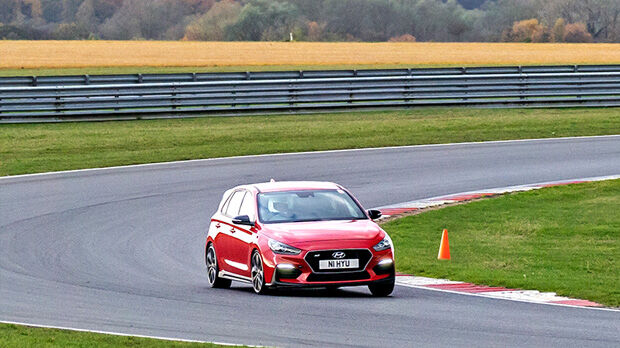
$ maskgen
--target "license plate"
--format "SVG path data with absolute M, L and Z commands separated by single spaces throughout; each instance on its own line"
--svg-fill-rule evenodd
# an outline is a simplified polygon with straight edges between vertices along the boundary
M 350 269 L 359 267 L 359 259 L 343 259 L 339 260 L 319 260 L 319 269 Z

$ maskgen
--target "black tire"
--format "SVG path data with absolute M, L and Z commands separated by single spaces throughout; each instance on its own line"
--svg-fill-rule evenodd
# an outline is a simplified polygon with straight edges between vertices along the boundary
M 368 287 L 373 296 L 378 297 L 385 297 L 390 295 L 393 291 L 395 283 L 395 279 L 396 278 L 392 277 L 388 280 L 379 282 L 371 284 L 368 285 Z
M 260 294 L 265 294 L 268 292 L 268 288 L 265 284 L 264 271 L 262 258 L 258 250 L 254 250 L 251 257 L 251 277 L 253 289 L 255 293 Z
M 207 279 L 210 287 L 215 288 L 229 288 L 231 285 L 231 280 L 219 277 L 219 270 L 216 253 L 213 244 L 209 243 L 205 252 L 205 261 L 207 268 Z

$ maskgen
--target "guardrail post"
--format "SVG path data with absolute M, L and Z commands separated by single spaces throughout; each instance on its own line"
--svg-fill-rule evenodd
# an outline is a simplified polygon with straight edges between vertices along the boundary
M 290 83 L 288 85 L 289 89 L 288 90 L 288 94 L 289 106 L 294 106 L 296 103 L 296 98 L 295 93 L 294 84 Z
M 138 80 L 138 84 L 142 84 L 143 82 L 143 78 L 142 74 L 138 74 L 137 76 Z
M 197 82 L 197 75 L 196 73 L 192 73 L 192 80 L 193 82 Z
M 577 91 L 577 99 L 582 99 L 582 95 L 581 95 L 583 84 L 582 85 L 582 80 L 580 76 L 578 76 L 579 83 L 578 84 L 579 87 Z M 574 71 L 576 74 L 578 67 L 576 64 L 574 67 Z
M 522 105 L 526 105 L 527 97 L 527 96 L 522 94 L 527 94 L 529 91 L 529 86 L 528 75 L 522 73 L 522 67 L 520 67 L 521 71 L 519 79 L 520 83 L 520 85 L 519 92 L 520 96 L 519 98 L 521 102 L 520 104 Z
M 301 69 L 298 73 L 299 74 L 299 78 L 302 79 L 304 78 L 304 73 Z
M 251 72 L 247 71 L 246 72 L 246 80 L 250 80 L 251 78 Z
M 56 88 L 55 93 L 56 94 L 55 99 L 54 108 L 56 113 L 61 113 L 61 102 L 59 92 Z
M 353 88 L 350 82 L 349 87 L 349 99 L 347 103 L 350 104 L 354 103 L 353 102 L 353 96 L 354 96 L 353 92 Z M 358 77 L 358 73 L 357 69 L 354 69 L 353 71 L 353 75 L 354 77 Z
M 86 85 L 89 85 L 90 83 L 90 77 L 87 73 L 85 76 L 84 74 L 84 81 Z
M 404 94 L 405 102 L 407 103 L 411 103 L 412 101 L 410 87 L 411 89 L 411 83 L 413 80 L 412 81 L 411 69 L 407 69 L 408 71 L 408 77 L 410 77 L 411 78 L 406 78 L 405 83 L 405 90 Z
M 235 85 L 233 86 L 232 97 L 232 102 L 231 106 L 233 109 L 236 108 L 236 91 L 237 85 Z
M 176 110 L 176 102 L 177 104 L 176 95 L 177 95 L 176 90 L 176 85 L 172 87 L 171 99 L 172 109 L 172 110 Z
M 32 76 L 32 86 L 37 86 L 38 84 L 38 77 L 36 76 Z
M 116 104 L 117 107 L 114 108 L 114 111 L 118 111 L 121 109 L 118 107 L 119 101 L 118 99 L 120 98 L 119 94 L 120 94 L 118 87 L 116 90 L 115 88 L 116 94 L 115 93 L 114 97 L 116 100 L 115 104 Z M 140 73 L 139 75 L 141 75 Z

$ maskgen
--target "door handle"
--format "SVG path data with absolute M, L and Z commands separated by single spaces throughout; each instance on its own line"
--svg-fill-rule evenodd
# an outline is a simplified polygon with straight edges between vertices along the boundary
M 221 227 L 220 223 L 218 223 L 214 226 L 217 228 L 220 228 Z
M 233 233 L 235 233 L 235 229 L 233 228 L 231 228 L 230 232 Z

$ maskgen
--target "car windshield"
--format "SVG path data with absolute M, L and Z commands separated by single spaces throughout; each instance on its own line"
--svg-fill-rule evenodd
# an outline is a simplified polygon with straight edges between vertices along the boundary
M 303 222 L 310 221 L 339 220 L 354 220 L 367 218 L 360 206 L 345 191 L 333 189 L 335 190 L 307 190 L 274 192 L 260 193 L 258 196 L 258 207 L 260 222 L 267 223 Z

